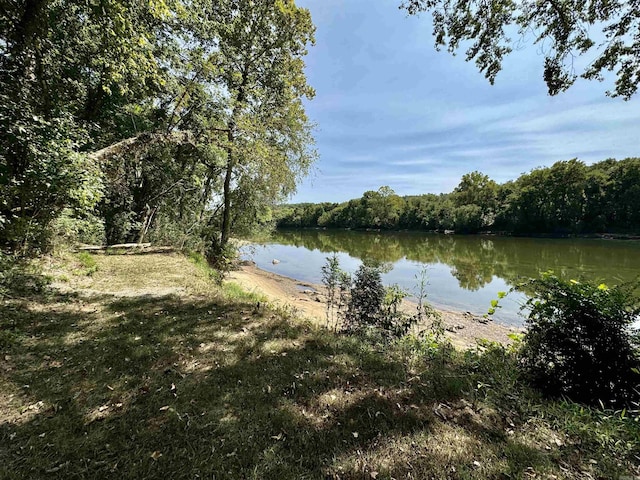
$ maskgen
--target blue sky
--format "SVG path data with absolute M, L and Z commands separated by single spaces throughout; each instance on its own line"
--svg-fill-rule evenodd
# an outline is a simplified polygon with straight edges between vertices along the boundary
M 320 157 L 313 172 L 300 185 L 291 202 L 343 201 L 358 197 L 365 191 L 388 185 L 401 195 L 448 192 L 455 188 L 463 174 L 477 170 L 502 183 L 534 168 L 576 157 L 588 163 L 614 157 L 640 156 L 638 141 L 640 130 L 640 95 L 627 102 L 606 97 L 604 92 L 613 84 L 580 80 L 566 92 L 549 98 L 542 77 L 543 47 L 527 42 L 506 59 L 494 85 L 490 85 L 473 63 L 465 62 L 463 50 L 456 56 L 434 50 L 430 16 L 410 17 L 397 8 L 401 0 L 297 0 L 299 5 L 310 9 L 316 29 L 316 44 L 306 58 L 308 81 L 316 90 L 316 97 L 306 105 L 308 115 L 317 126 L 315 136 Z M 576 63 L 577 72 L 581 72 L 580 64 L 594 59 L 593 55 Z

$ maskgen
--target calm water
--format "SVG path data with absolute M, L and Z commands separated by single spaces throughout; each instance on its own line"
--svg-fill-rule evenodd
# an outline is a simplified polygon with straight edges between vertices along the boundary
M 415 291 L 418 273 L 425 268 L 429 282 L 428 299 L 435 305 L 446 308 L 484 314 L 499 291 L 506 291 L 520 280 L 539 276 L 540 272 L 550 270 L 565 278 L 591 279 L 611 285 L 634 279 L 640 272 L 640 241 L 587 239 L 541 239 L 502 237 L 445 235 L 410 232 L 360 232 L 336 230 L 286 230 L 275 232 L 269 241 L 243 248 L 243 257 L 253 259 L 259 268 L 308 282 L 321 283 L 321 268 L 330 254 L 336 252 L 345 271 L 354 272 L 364 259 L 385 263 L 389 270 L 383 277 L 385 284 L 396 283 L 411 292 Z M 525 298 L 515 292 L 508 295 L 501 303 L 502 307 L 495 316 L 496 321 L 514 325 L 523 324 L 518 311 Z M 278 259 L 280 263 L 273 265 L 272 259 Z

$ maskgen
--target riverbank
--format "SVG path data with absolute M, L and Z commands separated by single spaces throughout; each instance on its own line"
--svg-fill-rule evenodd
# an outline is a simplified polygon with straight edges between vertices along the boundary
M 318 325 L 326 325 L 326 302 L 325 289 L 323 285 L 298 280 L 260 269 L 252 262 L 242 262 L 237 269 L 229 273 L 228 279 L 238 284 L 244 289 L 250 292 L 265 296 L 271 301 L 284 306 L 290 306 L 300 314 Z M 443 321 L 448 337 L 455 346 L 462 348 L 470 347 L 476 345 L 478 339 L 485 339 L 505 344 L 512 342 L 508 334 L 521 332 L 523 330 L 502 325 L 470 313 L 444 309 L 438 309 Z M 417 304 L 406 300 L 403 303 L 403 310 L 409 312 L 415 312 Z M 417 330 L 425 329 L 428 325 L 419 325 Z
M 514 354 L 500 346 L 463 351 L 415 342 L 375 345 L 356 336 L 337 335 L 244 291 L 233 281 L 220 285 L 207 265 L 178 253 L 150 251 L 141 253 L 79 254 L 41 259 L 39 269 L 17 271 L 0 302 L 0 479 L 50 478 L 179 479 L 207 478 L 226 479 L 402 479 L 609 478 L 638 475 L 639 425 L 631 415 L 593 409 L 567 401 L 544 400 L 521 379 Z M 267 281 L 257 273 L 264 284 L 298 288 L 294 282 L 275 278 Z M 47 288 L 36 277 L 51 282 Z

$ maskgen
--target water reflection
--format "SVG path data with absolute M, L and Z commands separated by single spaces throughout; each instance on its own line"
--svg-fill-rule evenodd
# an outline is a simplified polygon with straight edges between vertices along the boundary
M 640 242 L 612 241 L 593 239 L 543 239 L 500 237 L 443 235 L 412 232 L 367 232 L 332 230 L 282 230 L 274 233 L 267 245 L 254 251 L 253 256 L 259 267 L 306 281 L 320 282 L 320 270 L 328 254 L 338 253 L 344 269 L 354 271 L 360 261 L 369 261 L 394 265 L 393 269 L 384 276 L 386 283 L 397 283 L 409 291 L 416 285 L 415 276 L 422 267 L 428 267 L 430 300 L 436 305 L 483 314 L 499 290 L 506 290 L 523 279 L 539 277 L 540 272 L 550 270 L 565 278 L 584 278 L 613 285 L 634 279 L 640 272 Z M 511 295 L 504 303 L 495 319 L 512 324 L 521 324 L 523 319 L 518 316 L 519 307 L 524 301 L 523 295 Z M 270 263 L 274 257 L 282 261 L 277 266 Z
M 442 263 L 451 267 L 451 273 L 458 281 L 460 289 L 475 291 L 491 283 L 494 276 L 502 279 L 511 285 L 524 278 L 535 278 L 543 271 L 552 270 L 561 276 L 569 278 L 586 278 L 604 282 L 612 285 L 631 280 L 640 273 L 640 242 L 592 239 L 550 239 L 427 234 L 411 232 L 370 232 L 319 230 L 282 230 L 274 233 L 271 241 L 285 245 L 292 245 L 326 253 L 344 252 L 357 259 L 395 263 L 402 259 L 427 264 Z

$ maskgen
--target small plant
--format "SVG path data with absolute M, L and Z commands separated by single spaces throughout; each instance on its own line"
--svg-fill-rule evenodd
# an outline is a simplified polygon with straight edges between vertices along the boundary
M 82 266 L 85 269 L 83 273 L 84 275 L 89 276 L 93 275 L 98 269 L 98 265 L 94 257 L 90 253 L 86 252 L 81 252 L 76 255 L 77 260 Z
M 426 280 L 423 281 L 418 298 L 417 314 L 411 315 L 402 309 L 402 303 L 409 294 L 398 285 L 386 287 L 382 284 L 381 276 L 383 269 L 378 265 L 362 264 L 356 272 L 353 281 L 347 273 L 341 270 L 336 256 L 327 257 L 327 262 L 322 269 L 322 280 L 327 290 L 327 305 L 326 310 L 327 326 L 336 330 L 341 330 L 346 333 L 372 335 L 387 340 L 391 338 L 399 338 L 407 334 L 413 324 L 427 319 L 438 320 L 438 314 L 426 301 Z
M 339 263 L 339 259 L 335 253 L 331 256 L 326 258 L 327 262 L 322 268 L 322 282 L 325 287 L 327 292 L 326 311 L 326 316 L 327 328 L 337 330 L 339 318 L 338 317 L 342 306 L 341 297 L 345 290 L 348 290 L 348 285 L 343 284 L 346 279 L 345 274 L 340 268 Z
M 640 301 L 634 293 L 634 285 L 627 285 L 610 288 L 603 284 L 597 285 L 575 281 L 564 281 L 549 272 L 543 275 L 541 279 L 531 281 L 519 287 L 532 296 L 523 307 L 528 309 L 527 332 L 524 338 L 521 353 L 522 366 L 535 385 L 549 396 L 566 396 L 576 401 L 593 405 L 606 405 L 619 406 L 630 405 L 640 399 L 640 360 L 638 334 L 631 326 L 640 313 Z
M 24 296 L 43 292 L 49 283 L 51 279 L 46 276 L 42 275 L 37 264 L 26 259 L 13 254 L 8 254 L 0 251 L 0 299 Z
M 225 276 L 230 270 L 232 270 L 238 259 L 238 251 L 232 244 L 227 244 L 223 246 L 217 245 L 212 246 L 206 253 L 206 261 L 209 266 L 218 272 L 218 283 L 222 283 Z
M 497 294 L 498 299 L 492 299 L 491 301 L 491 305 L 485 317 L 486 319 L 489 315 L 490 316 L 495 314 L 498 308 L 502 308 L 502 307 L 499 303 L 500 300 L 506 297 L 507 293 L 508 292 L 500 291 Z

